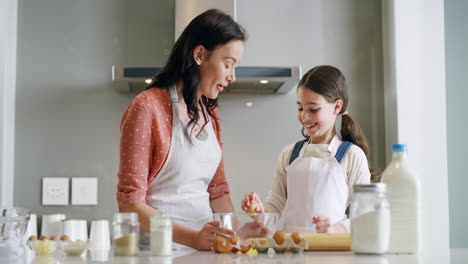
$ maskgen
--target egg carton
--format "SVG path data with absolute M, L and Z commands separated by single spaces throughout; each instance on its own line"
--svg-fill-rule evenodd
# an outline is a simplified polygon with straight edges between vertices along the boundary
M 278 245 L 275 240 L 271 238 L 267 238 L 266 240 L 261 240 L 255 239 L 253 243 L 253 247 L 256 248 L 259 253 L 266 253 L 270 247 L 274 249 L 276 253 L 283 253 L 287 250 L 290 250 L 295 253 L 302 253 L 306 248 L 307 250 L 308 246 L 307 242 L 303 239 L 298 243 L 297 244 L 290 238 L 285 238 L 285 239 L 282 244 Z

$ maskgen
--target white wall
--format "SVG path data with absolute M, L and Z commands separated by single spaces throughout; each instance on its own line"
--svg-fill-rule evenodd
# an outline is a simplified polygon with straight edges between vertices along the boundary
M 468 25 L 468 1 L 462 0 L 447 0 L 445 3 L 445 37 L 446 45 L 445 49 L 446 53 L 447 119 L 448 169 L 450 224 L 450 246 L 456 248 L 468 248 L 468 227 L 465 220 L 468 219 L 468 212 L 466 204 L 466 186 L 468 186 L 468 179 L 466 171 L 466 151 L 468 148 L 468 143 L 465 138 L 468 133 L 468 124 L 462 120 L 466 120 L 465 112 L 468 95 L 468 54 L 466 51 L 466 43 L 468 43 L 468 35 L 467 31 Z
M 160 65 L 164 63 L 174 42 L 174 0 L 141 0 L 137 1 L 117 0 L 87 0 L 73 1 L 51 0 L 20 0 L 18 20 L 18 59 L 15 171 L 15 205 L 32 208 L 37 214 L 61 212 L 72 218 L 112 218 L 113 213 L 117 212 L 116 192 L 119 139 L 120 133 L 119 126 L 122 113 L 134 95 L 116 93 L 111 77 L 111 65 Z M 98 177 L 98 206 L 41 206 L 41 181 L 42 177 Z
M 16 73 L 16 50 L 17 28 L 17 17 L 18 5 L 17 0 L 0 1 L 0 206 L 13 207 L 14 162 L 14 150 L 15 112 Z
M 386 94 L 385 102 L 387 106 L 385 115 L 386 121 L 387 141 L 389 145 L 395 143 L 404 143 L 408 144 L 410 162 L 415 170 L 419 173 L 422 190 L 422 248 L 425 255 L 448 254 L 449 242 L 447 166 L 447 147 L 445 91 L 444 18 L 444 0 L 418 0 L 414 1 L 396 0 L 384 1 L 383 7 L 384 21 L 385 86 Z
M 385 165 L 385 142 L 383 96 L 381 14 L 380 1 L 351 1 L 347 0 L 319 1 L 296 0 L 292 1 L 270 0 L 237 0 L 237 21 L 248 30 L 249 35 L 241 65 L 247 66 L 262 65 L 302 65 L 303 73 L 316 65 L 327 64 L 336 66 L 343 71 L 347 79 L 350 93 L 349 113 L 362 127 L 369 140 L 371 160 L 375 167 L 384 169 Z M 301 139 L 300 126 L 296 118 L 296 96 L 294 88 L 290 93 L 283 95 L 238 95 L 228 94 L 220 96 L 220 108 L 223 128 L 224 154 L 226 170 L 232 191 L 232 197 L 237 210 L 245 193 L 257 191 L 261 198 L 266 198 L 272 182 L 278 155 L 285 146 Z M 253 108 L 245 107 L 245 102 L 254 102 Z

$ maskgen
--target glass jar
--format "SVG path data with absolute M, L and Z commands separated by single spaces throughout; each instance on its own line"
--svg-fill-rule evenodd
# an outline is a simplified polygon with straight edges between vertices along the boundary
M 23 236 L 27 227 L 28 223 L 30 219 L 30 209 L 24 208 L 0 208 L 0 259 L 3 257 L 9 258 L 10 257 L 14 258 L 25 255 L 26 250 L 25 245 L 23 240 Z
M 151 251 L 151 255 L 156 256 L 168 256 L 172 255 L 172 223 L 170 217 L 166 216 L 162 214 L 155 215 L 150 218 L 150 224 L 151 234 L 150 239 Z
M 134 256 L 138 255 L 139 249 L 139 226 L 138 215 L 135 213 L 115 213 L 113 221 L 113 241 L 112 246 L 114 255 L 125 256 Z
M 388 201 L 386 197 L 386 185 L 382 183 L 373 183 L 375 184 L 357 185 L 353 185 L 353 195 L 351 201 L 349 214 L 351 221 L 351 248 L 354 253 L 361 254 L 383 254 L 388 250 L 390 235 L 390 209 Z

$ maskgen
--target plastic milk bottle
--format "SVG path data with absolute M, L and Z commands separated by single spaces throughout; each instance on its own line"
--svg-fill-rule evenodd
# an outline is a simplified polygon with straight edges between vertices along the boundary
M 387 183 L 387 197 L 390 204 L 391 217 L 390 230 L 390 243 L 387 253 L 413 254 L 418 253 L 420 245 L 420 220 L 421 216 L 420 193 L 420 185 L 419 180 L 415 173 L 410 168 L 407 158 L 407 144 L 395 144 L 392 146 L 393 154 L 393 158 L 382 174 L 382 182 Z

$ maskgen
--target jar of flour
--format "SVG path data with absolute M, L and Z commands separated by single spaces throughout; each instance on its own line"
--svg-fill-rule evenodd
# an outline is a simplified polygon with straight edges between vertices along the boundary
M 353 185 L 353 194 L 350 206 L 349 215 L 351 219 L 351 248 L 354 253 L 359 254 L 383 254 L 388 250 L 390 237 L 390 210 L 388 201 L 386 197 L 386 185 L 383 183 L 373 183 L 375 184 Z

